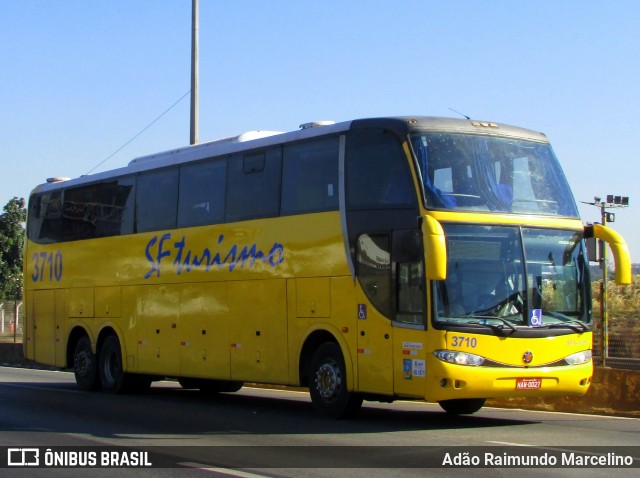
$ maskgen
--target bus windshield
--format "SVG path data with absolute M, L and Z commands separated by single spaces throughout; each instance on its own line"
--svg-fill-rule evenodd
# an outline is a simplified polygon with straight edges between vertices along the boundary
M 490 226 L 443 224 L 448 250 L 447 279 L 443 281 L 434 281 L 435 320 L 442 324 L 485 324 L 510 327 L 519 326 L 551 328 L 567 326 L 583 330 L 591 320 L 588 304 L 590 282 L 581 233 L 574 231 L 531 228 L 517 226 Z
M 421 132 L 411 135 L 411 142 L 422 179 L 427 208 L 472 211 L 486 211 L 519 214 L 530 214 L 569 217 L 579 217 L 576 205 L 564 175 L 549 144 L 505 137 L 469 134 Z

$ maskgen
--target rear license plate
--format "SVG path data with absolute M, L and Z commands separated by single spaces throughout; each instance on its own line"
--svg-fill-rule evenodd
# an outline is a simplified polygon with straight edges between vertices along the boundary
M 541 388 L 542 380 L 541 378 L 516 378 L 516 390 L 536 390 Z

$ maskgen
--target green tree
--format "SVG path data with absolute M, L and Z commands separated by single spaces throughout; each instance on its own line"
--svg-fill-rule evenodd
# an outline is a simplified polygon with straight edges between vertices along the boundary
M 14 197 L 3 207 L 4 213 L 0 215 L 0 298 L 7 300 L 21 300 L 23 287 L 22 270 L 23 266 L 24 226 L 26 219 L 25 199 Z

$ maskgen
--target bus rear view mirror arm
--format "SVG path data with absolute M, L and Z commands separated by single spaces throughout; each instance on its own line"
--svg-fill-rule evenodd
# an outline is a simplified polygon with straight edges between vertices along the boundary
M 447 255 L 444 231 L 440 223 L 435 219 L 430 216 L 424 216 L 422 223 L 422 230 L 424 239 L 425 251 L 426 275 L 429 280 L 445 280 L 447 275 Z
M 631 283 L 631 263 L 629 251 L 626 242 L 617 232 L 610 228 L 597 224 L 585 226 L 585 237 L 593 237 L 602 240 L 608 244 L 613 254 L 615 263 L 615 282 L 619 285 L 627 285 Z

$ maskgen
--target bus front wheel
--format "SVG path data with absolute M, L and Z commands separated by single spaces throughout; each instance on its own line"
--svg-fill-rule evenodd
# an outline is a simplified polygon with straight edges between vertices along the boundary
M 453 399 L 449 400 L 444 400 L 437 403 L 448 413 L 454 415 L 460 415 L 473 414 L 482 408 L 485 403 L 485 399 Z
M 348 391 L 347 386 L 346 368 L 340 348 L 336 343 L 328 342 L 321 345 L 314 354 L 310 364 L 308 380 L 312 402 L 317 413 L 323 416 L 331 418 L 346 418 L 354 416 L 362 406 L 362 397 L 355 393 Z
M 78 386 L 81 390 L 90 391 L 99 390 L 101 386 L 96 355 L 92 351 L 90 340 L 87 336 L 83 336 L 78 341 L 75 346 L 73 358 L 74 372 L 75 379 Z

